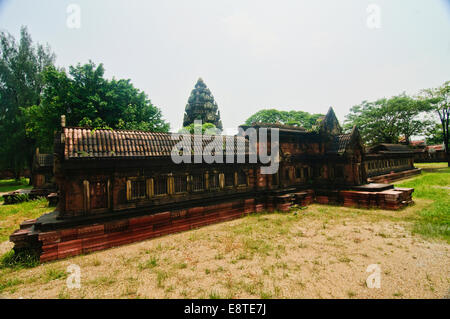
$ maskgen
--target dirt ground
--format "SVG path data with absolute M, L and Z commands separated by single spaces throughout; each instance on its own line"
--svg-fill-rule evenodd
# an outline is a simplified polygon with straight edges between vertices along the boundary
M 6 286 L 0 294 L 5 298 L 449 298 L 450 270 L 449 246 L 448 242 L 428 239 L 412 234 L 411 229 L 415 211 L 429 204 L 426 200 L 417 200 L 415 205 L 401 211 L 363 210 L 349 208 L 319 205 L 312 205 L 306 209 L 284 213 L 253 215 L 240 219 L 107 250 L 41 265 L 32 269 L 4 270 L 0 273 Z M 81 288 L 69 289 L 66 284 L 67 267 L 72 264 L 79 265 L 81 272 Z M 380 271 L 380 288 L 368 288 L 366 280 L 371 273 L 365 270 L 372 264 L 378 264 Z M 0 249 L 5 251 L 11 248 L 9 243 L 2 243 Z

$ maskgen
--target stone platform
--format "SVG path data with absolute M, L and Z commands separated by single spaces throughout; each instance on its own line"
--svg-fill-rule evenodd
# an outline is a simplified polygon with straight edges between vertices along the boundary
M 415 168 L 413 169 L 404 171 L 396 172 L 392 172 L 388 174 L 381 175 L 368 178 L 368 181 L 372 183 L 382 183 L 386 184 L 403 179 L 404 179 L 417 175 L 421 174 L 422 170 L 419 168 Z
M 16 251 L 31 249 L 39 253 L 41 262 L 50 261 L 118 246 L 164 235 L 188 230 L 211 224 L 239 218 L 254 212 L 271 211 L 288 211 L 292 205 L 306 206 L 314 202 L 325 204 L 331 204 L 369 208 L 398 209 L 412 202 L 411 196 L 413 189 L 387 187 L 383 183 L 384 187 L 378 185 L 366 186 L 361 188 L 369 191 L 355 190 L 315 190 L 309 189 L 301 190 L 291 189 L 278 192 L 268 192 L 264 197 L 235 199 L 207 205 L 197 205 L 183 209 L 174 209 L 155 213 L 149 212 L 140 212 L 140 215 L 127 215 L 123 213 L 119 216 L 98 216 L 76 220 L 70 219 L 64 220 L 58 219 L 58 211 L 43 215 L 37 219 L 24 221 L 20 226 L 10 237 Z
M 352 190 L 368 192 L 380 192 L 385 190 L 394 189 L 394 187 L 392 184 L 374 183 L 370 183 L 368 184 L 361 185 L 359 186 L 355 186 L 351 188 Z

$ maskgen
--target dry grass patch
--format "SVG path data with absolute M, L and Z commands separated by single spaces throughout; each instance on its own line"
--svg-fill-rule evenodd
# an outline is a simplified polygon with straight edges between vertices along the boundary
M 236 220 L 107 250 L 41 265 L 35 268 L 14 270 L 1 269 L 1 293 L 7 297 L 48 298 L 297 298 L 441 298 L 447 293 L 450 282 L 448 243 L 436 240 L 430 241 L 411 233 L 412 223 L 418 210 L 428 205 L 427 200 L 417 200 L 416 205 L 400 211 L 366 210 L 333 206 L 312 205 L 307 209 L 285 213 L 257 214 Z M 378 263 L 382 270 L 382 289 L 370 289 L 365 285 L 367 265 Z M 67 268 L 72 263 L 81 267 L 81 289 L 67 289 L 65 282 Z

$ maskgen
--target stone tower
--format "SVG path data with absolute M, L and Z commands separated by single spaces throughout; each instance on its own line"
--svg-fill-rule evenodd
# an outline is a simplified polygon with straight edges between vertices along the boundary
M 185 109 L 183 124 L 183 128 L 191 124 L 196 120 L 202 120 L 203 123 L 212 123 L 218 128 L 222 130 L 222 123 L 220 117 L 220 111 L 218 111 L 218 107 L 210 91 L 205 84 L 201 78 L 199 78 L 196 84 L 194 89 L 192 90 Z
M 335 135 L 343 134 L 342 133 L 342 129 L 336 116 L 332 107 L 330 107 L 327 113 L 323 119 L 320 125 L 320 132 L 324 134 Z

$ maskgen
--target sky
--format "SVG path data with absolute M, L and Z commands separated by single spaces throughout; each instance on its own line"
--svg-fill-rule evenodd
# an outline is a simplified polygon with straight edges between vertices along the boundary
M 158 1 L 120 0 L 72 1 L 58 0 L 0 0 L 0 30 L 9 32 L 18 39 L 21 25 L 26 25 L 35 42 L 48 43 L 57 56 L 56 64 L 61 67 L 89 62 L 103 63 L 108 77 L 131 79 L 134 86 L 146 92 L 153 104 L 159 107 L 174 132 L 181 127 L 187 99 L 198 78 L 202 77 L 214 96 L 220 110 L 224 128 L 235 129 L 251 115 L 261 109 L 300 110 L 312 113 L 325 113 L 332 105 L 341 123 L 351 107 L 365 100 L 373 100 L 403 93 L 417 94 L 421 89 L 435 87 L 450 79 L 450 0 L 342 0 L 272 1 L 260 0 L 170 0 Z

